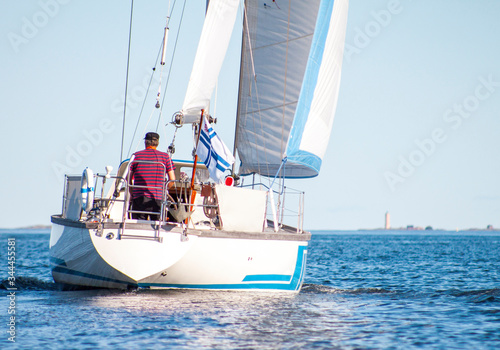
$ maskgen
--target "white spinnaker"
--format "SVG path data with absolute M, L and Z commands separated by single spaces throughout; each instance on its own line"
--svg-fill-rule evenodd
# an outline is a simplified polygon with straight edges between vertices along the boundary
M 183 104 L 182 111 L 184 118 L 184 122 L 199 122 L 201 109 L 208 110 L 209 105 L 228 46 L 233 29 L 237 13 L 240 0 L 210 0 L 203 27 L 191 75 Z

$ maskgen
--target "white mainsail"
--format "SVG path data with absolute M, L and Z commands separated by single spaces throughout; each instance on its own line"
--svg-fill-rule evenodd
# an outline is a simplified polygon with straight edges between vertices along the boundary
M 236 146 L 241 162 L 240 172 L 272 176 L 276 175 L 286 156 L 287 162 L 282 175 L 286 177 L 311 177 L 317 175 L 327 146 L 337 101 L 347 18 L 348 0 L 322 0 L 277 2 L 269 3 L 247 0 L 243 40 L 240 91 L 236 137 Z
M 210 0 L 205 19 L 192 71 L 182 109 L 182 113 L 184 116 L 184 122 L 191 123 L 200 121 L 200 113 L 201 109 L 208 110 L 209 105 L 228 46 L 233 29 L 237 13 L 240 0 Z

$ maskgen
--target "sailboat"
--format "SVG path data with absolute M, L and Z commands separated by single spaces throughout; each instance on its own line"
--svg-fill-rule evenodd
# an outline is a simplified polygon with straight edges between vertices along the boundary
M 62 213 L 51 216 L 50 257 L 54 281 L 65 285 L 105 288 L 179 288 L 186 289 L 300 291 L 304 279 L 310 233 L 303 229 L 304 205 L 304 192 L 298 191 L 297 209 L 293 210 L 297 226 L 285 223 L 284 209 L 289 197 L 285 183 L 287 179 L 309 179 L 318 176 L 330 136 L 339 90 L 347 18 L 348 0 L 281 1 L 277 0 L 210 0 L 183 106 L 172 120 L 176 127 L 192 126 L 196 142 L 202 135 L 203 128 L 213 131 L 210 102 L 239 9 L 243 9 L 240 78 L 233 158 L 240 160 L 217 169 L 198 152 L 194 159 L 174 161 L 176 180 L 171 182 L 166 177 L 161 186 L 163 199 L 158 221 L 131 219 L 130 190 L 134 185 L 129 178 L 133 157 L 121 163 L 115 175 L 109 165 L 105 174 L 96 174 L 87 167 L 81 175 L 66 175 L 63 194 Z M 268 179 L 268 186 L 255 181 L 260 178 Z M 220 158 L 212 144 L 207 148 Z

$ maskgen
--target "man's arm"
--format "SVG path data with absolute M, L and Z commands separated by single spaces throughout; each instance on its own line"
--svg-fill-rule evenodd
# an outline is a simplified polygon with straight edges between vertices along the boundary
M 174 170 L 171 170 L 167 172 L 168 178 L 168 179 L 173 182 L 169 182 L 167 188 L 168 189 L 170 189 L 174 184 L 173 180 L 174 181 L 176 180 L 175 175 L 175 174 Z

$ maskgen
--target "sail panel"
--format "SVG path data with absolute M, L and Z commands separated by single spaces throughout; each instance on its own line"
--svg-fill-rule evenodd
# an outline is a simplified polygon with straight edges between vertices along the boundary
M 240 173 L 256 173 L 266 176 L 274 176 L 280 165 L 285 151 L 289 133 L 295 112 L 313 36 L 320 0 L 275 2 L 247 0 L 245 9 L 247 25 L 244 25 L 237 128 L 236 133 L 236 146 L 241 163 Z
M 199 122 L 201 109 L 208 110 L 210 102 L 229 43 L 236 17 L 240 0 L 210 0 L 205 19 L 191 75 L 185 97 L 182 109 L 185 118 L 184 122 Z
M 246 0 L 246 13 L 248 26 L 244 26 L 240 90 L 236 136 L 236 146 L 241 163 L 240 170 L 242 174 L 255 173 L 266 176 L 275 176 L 284 158 L 288 160 L 279 176 L 299 178 L 317 176 L 329 139 L 336 106 L 339 87 L 347 16 L 348 0 L 325 0 L 274 2 L 270 4 L 264 1 Z
M 287 147 L 287 161 L 290 168 L 290 163 L 308 167 L 309 169 L 303 176 L 315 176 L 319 173 L 322 159 L 326 151 L 330 135 L 336 108 L 341 76 L 342 60 L 347 19 L 348 0 L 336 0 L 334 5 L 333 1 L 322 1 L 316 29 L 304 81 Z

